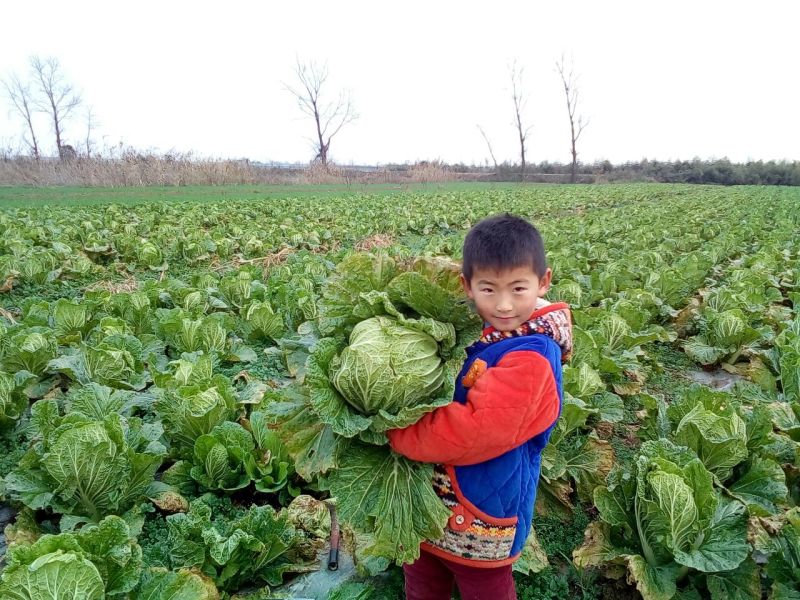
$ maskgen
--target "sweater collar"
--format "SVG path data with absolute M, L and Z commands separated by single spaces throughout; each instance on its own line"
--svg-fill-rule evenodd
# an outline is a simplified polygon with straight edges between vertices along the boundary
M 571 317 L 568 303 L 554 303 L 534 311 L 527 321 L 514 330 L 506 332 L 499 331 L 490 325 L 483 330 L 480 342 L 491 344 L 509 338 L 537 334 L 544 334 L 551 338 L 562 348 L 562 361 L 566 362 L 569 358 L 572 348 L 572 330 Z

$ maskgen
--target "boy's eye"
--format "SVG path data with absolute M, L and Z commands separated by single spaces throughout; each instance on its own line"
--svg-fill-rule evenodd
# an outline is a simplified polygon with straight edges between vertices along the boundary
M 482 288 L 481 291 L 485 293 L 491 293 L 493 290 L 490 288 Z
M 517 287 L 513 289 L 515 290 L 513 291 L 517 292 L 521 292 L 526 291 L 527 288 L 523 287 Z

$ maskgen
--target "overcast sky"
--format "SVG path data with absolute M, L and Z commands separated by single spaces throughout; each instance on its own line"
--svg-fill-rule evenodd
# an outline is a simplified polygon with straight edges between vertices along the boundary
M 326 62 L 330 72 L 327 93 L 349 88 L 361 118 L 334 137 L 330 152 L 336 162 L 364 164 L 440 159 L 449 162 L 483 163 L 490 156 L 476 125 L 480 124 L 491 140 L 498 161 L 518 160 L 508 66 L 515 60 L 524 68 L 524 91 L 530 96 L 523 118 L 530 126 L 528 161 L 570 161 L 566 104 L 554 62 L 563 54 L 573 60 L 580 93 L 578 112 L 590 121 L 579 142 L 579 159 L 586 161 L 707 158 L 800 160 L 800 4 L 799 0 L 723 1 L 662 1 L 392 2 L 188 2 L 178 1 L 94 2 L 34 1 L 4 3 L 0 25 L 0 76 L 14 71 L 26 76 L 29 55 L 56 56 L 100 122 L 96 137 L 109 145 L 123 143 L 143 149 L 190 151 L 205 157 L 244 157 L 265 161 L 306 161 L 313 157 L 309 139 L 313 133 L 312 122 L 302 116 L 284 84 L 293 84 L 296 58 Z M 23 126 L 0 97 L 0 144 L 16 144 Z M 68 123 L 65 139 L 74 144 L 86 135 L 82 115 Z M 47 124 L 42 120 L 38 136 L 53 146 Z

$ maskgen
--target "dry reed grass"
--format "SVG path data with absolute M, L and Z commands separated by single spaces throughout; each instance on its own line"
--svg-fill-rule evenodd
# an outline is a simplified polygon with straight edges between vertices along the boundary
M 95 282 L 86 287 L 84 291 L 108 291 L 114 294 L 126 292 L 128 293 L 136 291 L 139 287 L 139 283 L 136 279 L 130 278 L 123 281 L 117 281 L 103 280 Z
M 395 241 L 392 235 L 386 234 L 381 234 L 379 233 L 360 240 L 355 246 L 355 250 L 360 251 L 369 251 L 378 248 L 385 248 L 391 246 Z
M 11 325 L 16 325 L 17 323 L 13 313 L 1 307 L 0 308 L 0 316 L 8 320 Z
M 0 293 L 10 292 L 13 288 L 16 279 L 14 275 L 9 275 L 6 279 L 0 286 Z
M 79 157 L 70 160 L 42 159 L 38 161 L 30 157 L 12 155 L 0 152 L 0 185 L 65 186 L 98 186 L 115 187 L 259 184 L 342 184 L 349 185 L 405 183 L 434 183 L 463 179 L 463 174 L 454 173 L 437 161 L 430 162 L 424 161 L 410 166 L 366 170 L 331 164 L 324 166 L 318 163 L 296 168 L 272 167 L 245 160 L 224 160 L 196 157 L 190 153 L 175 153 L 161 154 L 141 152 L 129 148 L 109 149 L 91 158 Z

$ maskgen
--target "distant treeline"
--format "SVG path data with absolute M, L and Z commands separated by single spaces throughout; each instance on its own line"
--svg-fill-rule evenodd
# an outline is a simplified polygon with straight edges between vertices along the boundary
M 777 185 L 800 186 L 800 162 L 774 161 L 752 161 L 744 163 L 734 163 L 726 159 L 712 160 L 662 161 L 644 159 L 640 161 L 612 164 L 609 160 L 592 163 L 578 163 L 578 182 L 601 182 L 646 181 L 654 182 L 735 185 Z M 531 181 L 568 181 L 571 167 L 569 163 L 542 162 L 527 165 L 524 179 Z M 483 173 L 483 178 L 501 181 L 519 181 L 522 177 L 519 165 L 504 163 L 494 168 L 463 165 L 448 165 L 449 169 L 459 173 Z
M 450 181 L 464 181 L 569 183 L 571 179 L 571 163 L 544 162 L 526 165 L 524 175 L 518 165 L 505 163 L 496 166 L 456 164 L 447 164 L 439 160 L 377 166 L 321 164 L 317 161 L 307 165 L 267 164 L 247 160 L 225 160 L 195 157 L 191 154 L 142 152 L 128 147 L 87 157 L 79 155 L 35 159 L 0 149 L 0 185 L 52 186 L 56 185 L 103 186 L 274 184 L 334 184 L 357 185 L 375 183 L 442 183 Z M 735 164 L 727 160 L 656 161 L 644 160 L 613 165 L 610 161 L 578 164 L 575 181 L 579 183 L 632 182 L 652 182 L 739 185 L 773 185 L 800 186 L 800 162 L 754 161 Z

